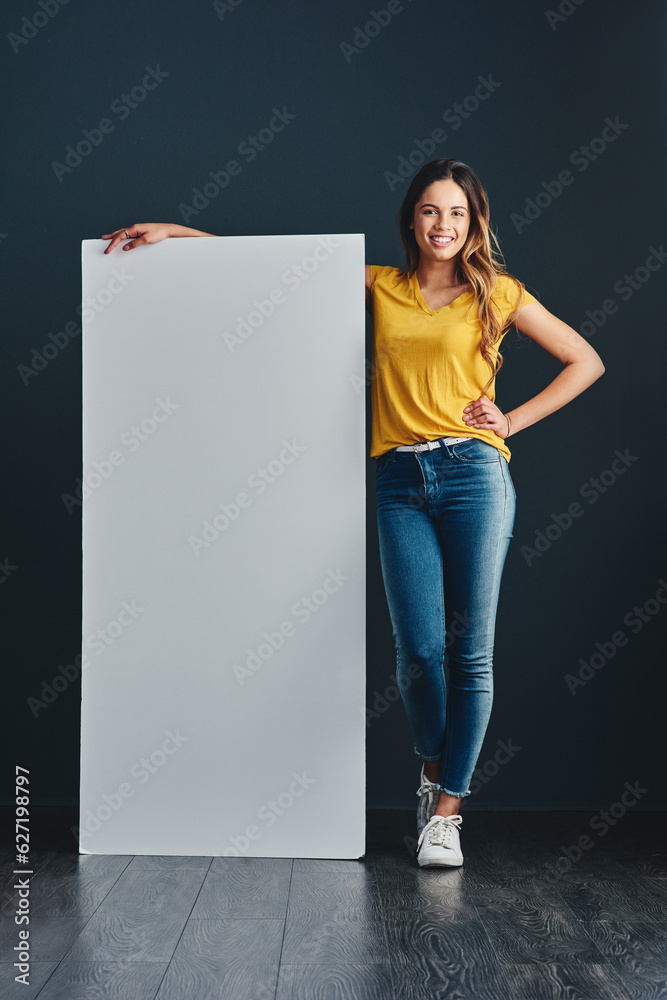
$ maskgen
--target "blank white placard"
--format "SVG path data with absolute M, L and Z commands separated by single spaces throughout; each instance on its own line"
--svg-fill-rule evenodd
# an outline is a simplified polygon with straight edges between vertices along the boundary
M 364 240 L 361 234 L 254 237 L 181 238 L 105 256 L 106 240 L 83 240 L 83 580 L 80 852 L 84 853 L 327 858 L 359 858 L 365 851 L 365 427 Z

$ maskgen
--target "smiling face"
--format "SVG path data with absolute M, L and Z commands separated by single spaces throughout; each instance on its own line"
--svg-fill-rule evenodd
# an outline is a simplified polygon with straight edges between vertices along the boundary
M 452 179 L 434 181 L 426 188 L 414 208 L 413 220 L 411 224 L 420 253 L 420 259 L 426 258 L 435 261 L 440 260 L 444 261 L 453 259 L 465 244 L 470 225 L 470 212 L 467 196 L 461 187 Z

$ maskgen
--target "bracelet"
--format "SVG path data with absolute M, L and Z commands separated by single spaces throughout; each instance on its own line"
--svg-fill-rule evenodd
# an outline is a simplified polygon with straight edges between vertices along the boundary
M 508 438 L 511 434 L 511 422 L 508 414 L 504 414 L 508 424 L 508 432 L 506 436 Z

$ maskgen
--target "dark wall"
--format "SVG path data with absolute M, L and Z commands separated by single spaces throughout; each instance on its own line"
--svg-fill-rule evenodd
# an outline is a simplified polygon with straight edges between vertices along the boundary
M 640 787 L 636 809 L 664 808 L 662 731 L 667 572 L 663 525 L 664 424 L 661 400 L 665 321 L 665 4 L 650 0 L 631 7 L 616 0 L 554 0 L 551 13 L 539 2 L 417 0 L 312 2 L 237 0 L 230 2 L 8 0 L 2 7 L 4 93 L 13 95 L 5 132 L 6 180 L 0 251 L 4 283 L 3 392 L 6 432 L 1 587 L 11 750 L 6 761 L 30 768 L 34 804 L 77 803 L 80 684 L 73 662 L 81 639 L 81 509 L 62 500 L 75 492 L 81 471 L 80 242 L 146 220 L 182 223 L 219 235 L 364 232 L 370 264 L 403 263 L 395 216 L 414 163 L 441 155 L 461 158 L 478 172 L 490 195 L 492 218 L 509 268 L 547 308 L 590 339 L 606 365 L 606 374 L 576 401 L 510 440 L 518 513 L 502 589 L 497 629 L 495 704 L 468 808 L 602 808 L 621 798 L 626 782 Z M 395 654 L 379 566 L 374 509 L 374 463 L 368 461 L 368 806 L 413 807 L 419 768 L 394 682 Z M 541 390 L 560 368 L 555 359 L 515 331 L 507 336 L 496 398 L 503 409 L 515 407 Z M 278 108 L 285 127 L 252 156 L 247 140 L 269 126 Z M 222 188 L 211 179 L 231 161 L 241 168 Z

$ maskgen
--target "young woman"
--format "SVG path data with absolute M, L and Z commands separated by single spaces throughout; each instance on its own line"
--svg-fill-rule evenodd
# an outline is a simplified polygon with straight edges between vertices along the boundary
M 596 351 L 576 331 L 548 311 L 494 259 L 487 195 L 475 173 L 465 164 L 449 157 L 426 164 L 413 179 L 399 212 L 400 230 L 406 256 L 406 267 L 366 266 L 366 294 L 374 325 L 372 369 L 372 457 L 376 459 L 377 515 L 382 571 L 397 653 L 397 679 L 413 736 L 415 753 L 422 762 L 418 798 L 418 865 L 423 866 L 461 866 L 459 806 L 467 795 L 489 720 L 493 693 L 493 642 L 500 581 L 514 522 L 515 493 L 508 467 L 510 452 L 505 439 L 562 407 L 600 377 L 605 369 Z M 495 378 L 502 364 L 499 344 L 513 325 L 557 358 L 565 367 L 544 390 L 506 414 L 495 405 Z M 148 223 L 106 234 L 108 253 L 125 238 L 124 251 L 175 236 L 213 236 L 183 226 Z

